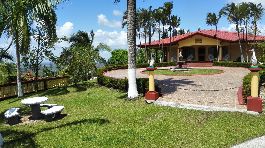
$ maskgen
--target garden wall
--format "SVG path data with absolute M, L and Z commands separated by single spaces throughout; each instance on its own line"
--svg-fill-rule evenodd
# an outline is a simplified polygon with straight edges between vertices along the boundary
M 36 80 L 26 81 L 22 82 L 23 86 L 23 91 L 25 94 L 34 92 L 39 91 L 41 91 L 53 88 L 67 86 L 69 81 L 69 77 L 56 77 L 54 78 L 48 78 Z M 17 83 L 8 83 L 10 84 L 6 84 L 0 85 L 0 100 L 2 100 L 6 98 L 15 97 L 17 96 Z

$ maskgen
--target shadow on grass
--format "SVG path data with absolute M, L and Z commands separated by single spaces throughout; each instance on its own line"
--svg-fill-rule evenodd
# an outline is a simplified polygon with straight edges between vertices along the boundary
M 81 83 L 72 85 L 72 88 L 73 86 L 76 90 L 76 92 L 86 91 L 88 89 L 96 86 L 98 84 L 95 82 L 83 82 Z
M 53 127 L 43 128 L 36 132 L 30 132 L 13 130 L 9 129 L 3 130 L 0 131 L 3 136 L 4 137 L 8 137 L 3 139 L 11 139 L 6 141 L 5 140 L 4 147 L 21 147 L 21 146 L 30 148 L 31 147 L 38 147 L 35 142 L 34 139 L 34 138 L 37 134 L 55 129 L 57 129 L 65 127 L 70 127 L 75 125 L 88 124 L 96 124 L 101 125 L 110 123 L 111 122 L 107 119 L 97 118 L 93 118 L 89 119 L 84 119 L 76 121 L 71 122 L 57 126 Z
M 47 95 L 52 96 L 56 96 L 68 94 L 70 91 L 67 90 L 67 87 L 63 87 L 61 88 L 57 88 L 51 89 L 41 93 L 38 94 L 41 96 L 49 96 Z

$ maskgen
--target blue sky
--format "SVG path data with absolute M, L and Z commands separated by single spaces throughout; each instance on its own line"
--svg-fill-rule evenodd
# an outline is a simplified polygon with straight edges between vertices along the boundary
M 95 34 L 95 39 L 94 44 L 96 45 L 102 42 L 108 44 L 111 48 L 116 49 L 120 48 L 127 49 L 127 33 L 126 29 L 121 28 L 122 13 L 126 10 L 127 0 L 121 0 L 121 2 L 117 4 L 114 4 L 114 0 L 67 0 L 67 1 L 59 5 L 56 11 L 58 20 L 57 25 L 57 33 L 59 37 L 65 36 L 69 36 L 79 30 L 86 31 L 94 30 Z M 187 29 L 192 31 L 196 31 L 199 27 L 202 29 L 209 29 L 214 27 L 206 26 L 205 22 L 206 14 L 209 12 L 217 12 L 225 5 L 230 2 L 243 2 L 241 1 L 249 2 L 262 3 L 265 8 L 265 0 L 137 0 L 137 8 L 147 8 L 152 5 L 154 9 L 155 8 L 163 6 L 164 2 L 173 1 L 174 7 L 173 14 L 178 15 L 181 19 L 181 23 L 180 28 Z M 233 26 L 227 22 L 225 18 L 222 18 L 219 24 L 219 29 L 233 31 Z M 62 46 L 69 46 L 69 44 L 65 42 L 56 45 L 57 49 L 55 53 L 59 54 Z M 260 26 L 262 29 L 262 33 L 265 34 L 265 18 L 260 22 Z M 102 56 L 106 58 L 110 58 L 110 54 L 106 53 L 102 53 Z M 1 40 L 2 46 L 9 43 Z M 14 55 L 14 49 L 10 52 Z
M 58 20 L 58 34 L 69 35 L 72 33 L 79 31 L 77 30 L 89 31 L 93 29 L 96 34 L 95 37 L 95 45 L 101 42 L 106 43 L 114 49 L 121 48 L 127 48 L 126 35 L 126 29 L 121 29 L 120 25 L 122 17 L 122 13 L 126 10 L 126 0 L 121 0 L 121 2 L 117 4 L 113 4 L 114 0 L 69 0 L 60 5 L 57 10 Z M 180 28 L 187 29 L 192 31 L 196 31 L 199 27 L 203 29 L 210 29 L 213 27 L 205 25 L 205 20 L 207 12 L 217 12 L 225 5 L 230 2 L 243 2 L 241 1 L 250 2 L 261 2 L 265 5 L 265 0 L 137 0 L 137 8 L 147 8 L 152 5 L 154 9 L 160 6 L 163 6 L 164 2 L 173 1 L 174 7 L 173 14 L 178 15 L 181 19 L 181 23 Z M 228 30 L 232 31 L 233 29 L 232 25 L 227 22 L 225 18 L 222 18 L 219 24 L 219 28 L 223 30 Z M 106 53 L 101 54 L 107 59 L 110 55 Z M 263 28 L 265 24 L 264 19 L 261 21 L 261 25 Z

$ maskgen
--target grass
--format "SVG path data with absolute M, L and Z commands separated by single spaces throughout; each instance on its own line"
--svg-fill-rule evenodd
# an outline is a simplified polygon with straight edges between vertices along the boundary
M 265 134 L 265 115 L 255 116 L 239 113 L 217 112 L 207 112 L 179 109 L 145 104 L 143 98 L 136 101 L 125 101 L 126 94 L 109 88 L 101 87 L 94 83 L 88 83 L 80 88 L 71 87 L 51 90 L 37 95 L 48 95 L 49 99 L 48 103 L 57 103 L 65 106 L 64 114 L 68 114 L 64 118 L 51 122 L 47 122 L 43 121 L 32 124 L 24 125 L 8 126 L 4 124 L 3 115 L 4 111 L 11 107 L 18 107 L 22 108 L 22 115 L 29 114 L 29 108 L 25 107 L 20 104 L 20 99 L 11 99 L 0 102 L 0 133 L 2 133 L 6 142 L 5 147 L 106 147 L 200 147 L 228 147 L 252 138 L 260 136 Z
M 192 68 L 191 70 L 187 71 L 172 71 L 168 69 L 159 69 L 155 71 L 155 74 L 159 75 L 163 75 L 178 76 L 186 76 L 201 75 L 207 75 L 218 74 L 223 73 L 223 70 L 215 69 L 200 69 Z M 147 73 L 146 70 L 145 73 Z

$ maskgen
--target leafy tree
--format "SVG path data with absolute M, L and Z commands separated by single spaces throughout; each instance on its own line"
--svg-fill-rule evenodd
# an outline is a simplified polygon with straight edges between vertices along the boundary
M 100 51 L 105 50 L 110 51 L 110 49 L 107 45 L 101 44 L 100 44 L 95 48 L 93 45 L 94 35 L 93 31 L 91 31 L 89 36 L 88 33 L 82 31 L 78 31 L 78 32 L 70 37 L 69 41 L 72 45 L 68 48 L 64 48 L 62 53 L 56 62 L 60 69 L 66 74 L 70 75 L 71 78 L 70 78 L 72 82 L 76 84 L 81 81 L 85 81 L 90 79 L 91 77 L 96 75 L 96 71 L 97 67 L 96 66 L 97 62 L 101 62 L 103 59 L 99 54 Z
M 257 24 L 259 20 L 261 20 L 262 17 L 264 13 L 264 9 L 261 3 L 257 4 L 251 3 L 249 3 L 250 11 L 250 15 L 252 18 L 252 22 L 251 22 L 254 34 L 254 41 L 256 40 L 257 32 L 258 32 L 258 28 Z
M 147 58 L 146 57 L 145 50 L 143 48 L 139 48 L 137 51 L 137 58 L 136 56 L 137 59 L 136 60 L 138 64 L 148 63 L 147 62 Z
M 112 55 L 110 59 L 108 60 L 108 64 L 121 65 L 127 64 L 128 62 L 128 51 L 123 49 L 117 49 L 119 50 L 115 50 L 111 52 L 111 56 Z
M 18 97 L 24 96 L 23 93 L 21 79 L 21 54 L 25 54 L 28 50 L 30 46 L 30 42 L 31 30 L 34 21 L 40 23 L 42 28 L 47 32 L 49 39 L 53 39 L 56 38 L 56 20 L 55 6 L 62 0 L 5 0 L 0 2 L 0 9 L 1 13 L 0 22 L 0 30 L 1 36 L 5 31 L 8 36 L 12 38 L 15 44 L 16 50 L 17 81 L 18 91 Z
M 49 40 L 47 36 L 47 33 L 42 30 L 43 29 L 37 26 L 37 28 L 33 30 L 33 38 L 36 43 L 35 47 L 34 45 L 28 52 L 26 57 L 25 55 L 22 59 L 24 62 L 24 66 L 32 70 L 35 76 L 35 79 L 38 79 L 41 66 L 42 62 L 46 59 L 51 59 L 52 61 L 53 54 L 52 52 L 54 44 L 56 40 L 57 39 L 51 40 Z

